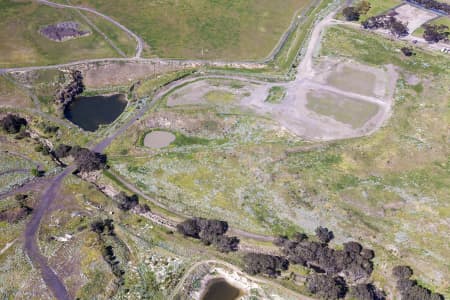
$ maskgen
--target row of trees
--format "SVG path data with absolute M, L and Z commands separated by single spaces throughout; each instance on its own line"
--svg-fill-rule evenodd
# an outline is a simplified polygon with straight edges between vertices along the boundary
M 300 233 L 295 233 L 291 239 L 284 236 L 278 237 L 274 242 L 275 245 L 279 246 L 288 261 L 293 264 L 299 264 L 306 267 L 311 268 L 314 272 L 307 277 L 306 283 L 310 292 L 324 299 L 337 299 L 344 298 L 347 294 L 356 299 L 379 300 L 385 300 L 385 294 L 381 291 L 371 284 L 366 283 L 373 271 L 373 265 L 372 260 L 375 256 L 374 251 L 363 247 L 361 244 L 353 241 L 344 243 L 342 250 L 336 250 L 329 247 L 328 243 L 334 238 L 334 233 L 327 228 L 319 227 L 315 230 L 316 236 L 316 240 L 310 240 L 306 234 Z M 350 288 L 347 283 L 351 284 Z
M 310 268 L 314 271 L 306 279 L 306 284 L 309 291 L 322 299 L 342 299 L 348 295 L 353 299 L 376 300 L 386 300 L 384 292 L 378 289 L 372 284 L 366 282 L 373 270 L 372 260 L 375 256 L 372 250 L 363 248 L 361 244 L 354 242 L 343 243 L 343 250 L 335 250 L 328 247 L 328 243 L 334 238 L 333 232 L 323 227 L 318 227 L 315 232 L 316 240 L 312 242 L 306 234 L 300 233 L 294 234 L 292 240 L 282 236 L 276 239 L 273 243 L 280 247 L 284 256 L 279 256 L 257 253 L 249 253 L 244 256 L 244 271 L 252 275 L 261 274 L 276 277 L 289 268 L 290 263 L 299 264 Z M 353 284 L 348 286 L 347 281 Z
M 288 270 L 290 263 L 299 264 L 310 268 L 314 271 L 306 277 L 306 284 L 309 291 L 323 299 L 344 299 L 347 295 L 351 299 L 378 300 L 385 300 L 386 296 L 384 292 L 378 289 L 372 284 L 367 282 L 373 270 L 372 260 L 375 256 L 374 251 L 363 247 L 360 243 L 353 241 L 343 243 L 343 250 L 336 250 L 329 247 L 328 243 L 334 238 L 334 233 L 327 228 L 319 227 L 315 230 L 317 240 L 311 240 L 305 233 L 295 233 L 291 239 L 284 236 L 279 237 L 274 241 L 275 245 L 279 246 L 284 256 L 280 256 L 260 253 L 248 253 L 243 256 L 244 271 L 252 275 L 262 274 L 272 277 L 277 277 L 284 271 Z M 201 239 L 207 245 L 217 243 L 218 237 L 224 236 L 228 229 L 228 225 L 226 221 L 212 220 L 200 218 L 191 218 L 177 225 L 177 230 L 185 236 Z M 409 278 L 413 275 L 412 269 L 406 266 L 398 266 L 393 269 L 393 274 L 397 279 L 397 288 L 400 292 L 402 300 L 444 300 L 443 296 L 418 285 L 416 281 Z
M 230 237 L 225 235 L 228 229 L 228 223 L 224 221 L 216 220 L 212 220 L 201 218 L 192 218 L 186 220 L 182 222 L 177 225 L 177 231 L 182 234 L 186 237 L 191 237 L 196 239 L 200 239 L 205 245 L 215 245 L 218 250 L 225 253 L 233 251 L 237 251 L 239 240 L 237 237 Z
M 447 14 L 448 16 L 450 13 L 450 4 L 433 0 L 408 0 L 409 2 L 417 4 L 424 7 L 428 9 L 436 10 Z
M 380 15 L 374 16 L 369 18 L 362 23 L 363 28 L 373 30 L 381 28 L 385 29 L 390 31 L 393 36 L 400 37 L 406 36 L 409 34 L 407 26 L 393 16 L 389 15 Z
M 312 268 L 319 272 L 334 276 L 342 273 L 346 280 L 353 283 L 362 282 L 369 278 L 373 270 L 373 265 L 372 260 L 374 257 L 374 252 L 369 249 L 364 249 L 358 242 L 351 242 L 343 243 L 343 250 L 336 250 L 329 247 L 327 243 L 331 240 L 332 232 L 325 228 L 319 227 L 316 231 L 316 236 L 321 242 L 311 241 L 303 234 L 296 235 L 292 241 L 286 237 L 279 237 L 274 243 L 279 246 L 282 252 L 291 263 L 300 265 Z

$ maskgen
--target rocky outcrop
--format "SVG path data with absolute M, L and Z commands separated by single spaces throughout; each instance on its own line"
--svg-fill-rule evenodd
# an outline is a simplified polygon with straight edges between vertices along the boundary
M 84 89 L 83 78 L 81 71 L 76 70 L 71 73 L 72 77 L 72 81 L 64 88 L 58 92 L 56 96 L 56 100 L 57 104 L 61 106 L 63 110 L 67 104 L 74 100 L 76 96 L 82 93 L 83 93 Z

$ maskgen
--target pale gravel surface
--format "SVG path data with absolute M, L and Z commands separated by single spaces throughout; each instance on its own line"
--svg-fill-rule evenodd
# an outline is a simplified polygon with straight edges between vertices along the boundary
M 420 9 L 412 5 L 406 3 L 398 7 L 394 10 L 397 14 L 395 17 L 407 26 L 409 33 L 412 34 L 413 32 L 424 24 L 433 19 L 440 16 L 436 13 L 422 9 Z
M 144 145 L 147 147 L 157 149 L 166 147 L 170 145 L 175 139 L 175 135 L 170 132 L 164 131 L 152 131 L 145 136 L 144 141 Z

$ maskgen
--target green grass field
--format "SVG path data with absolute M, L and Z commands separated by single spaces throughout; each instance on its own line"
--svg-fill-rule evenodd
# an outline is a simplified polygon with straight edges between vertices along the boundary
M 33 103 L 27 94 L 15 85 L 11 78 L 6 75 L 2 75 L 0 78 L 0 107 L 6 106 L 9 107 L 18 107 L 18 106 L 23 108 L 27 107 L 31 107 Z
M 9 0 L 0 0 L 0 53 L 0 67 L 8 67 L 21 66 L 54 64 L 92 58 L 113 57 L 118 57 L 119 55 L 106 41 L 102 36 L 89 27 L 82 17 L 75 10 L 65 9 L 57 9 L 32 2 L 17 2 Z M 62 21 L 75 21 L 81 24 L 83 28 L 93 32 L 88 36 L 83 37 L 62 42 L 55 42 L 48 39 L 39 34 L 39 29 L 43 26 L 56 23 Z M 125 41 L 118 29 L 91 15 L 88 17 L 108 34 L 113 41 L 116 40 L 126 53 L 130 53 L 129 47 L 135 48 L 134 40 L 132 45 L 128 46 L 128 41 Z
M 85 12 L 81 13 L 86 16 L 91 22 L 114 43 L 114 45 L 118 47 L 126 56 L 130 57 L 134 56 L 136 47 L 136 41 L 129 35 L 125 32 L 119 29 L 113 24 L 106 20 L 102 18 L 98 17 L 91 13 Z
M 151 52 L 147 51 L 147 55 L 155 54 L 162 57 L 185 58 L 201 58 L 206 59 L 217 58 L 230 60 L 243 59 L 262 59 L 270 53 L 290 24 L 296 11 L 307 6 L 309 0 L 262 0 L 240 1 L 210 1 L 204 0 L 182 1 L 173 1 L 165 0 L 156 2 L 132 0 L 133 1 L 121 0 L 112 2 L 103 0 L 77 0 L 70 3 L 89 5 L 114 18 L 141 36 L 150 47 Z
M 399 0 L 368 0 L 369 4 L 370 3 L 371 7 L 367 13 L 366 15 L 361 16 L 361 20 L 363 21 L 370 17 L 378 15 L 386 12 L 390 9 L 398 5 L 403 1 Z

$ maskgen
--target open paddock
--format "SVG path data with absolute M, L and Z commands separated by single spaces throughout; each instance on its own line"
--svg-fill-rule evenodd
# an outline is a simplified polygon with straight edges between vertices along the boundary
M 308 0 L 259 0 L 237 1 L 207 1 L 203 0 L 181 1 L 162 0 L 158 1 L 118 0 L 113 2 L 104 0 L 74 0 L 70 4 L 91 7 L 111 17 L 127 27 L 141 37 L 149 47 L 144 48 L 144 56 L 158 56 L 168 58 L 220 59 L 231 60 L 253 60 L 264 59 L 275 47 L 283 34 L 289 27 L 296 13 L 300 13 L 306 9 L 312 1 Z

